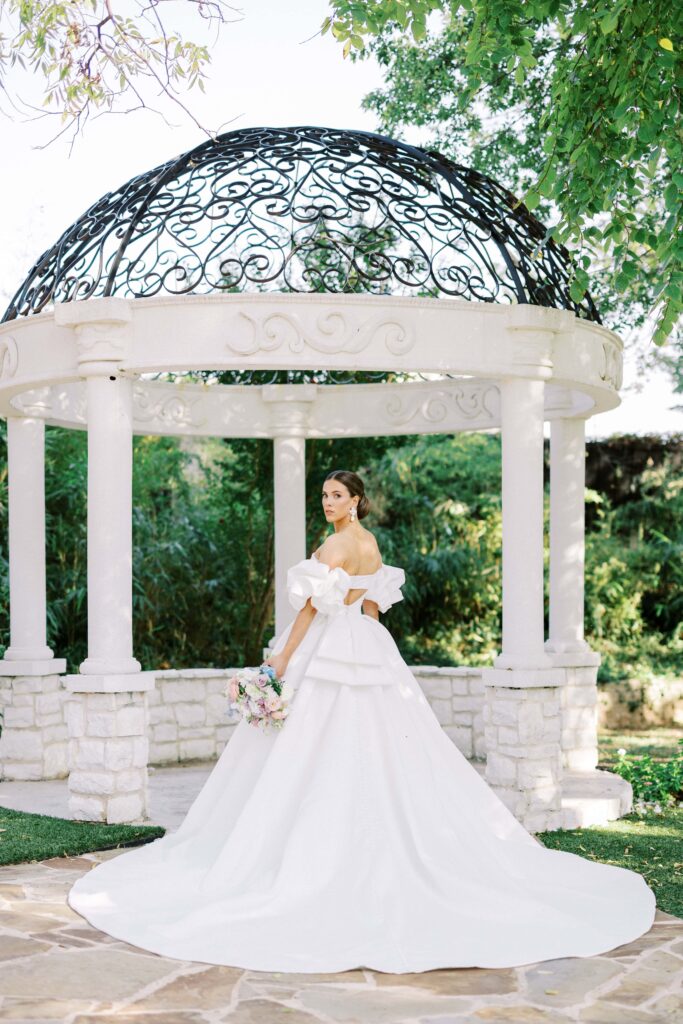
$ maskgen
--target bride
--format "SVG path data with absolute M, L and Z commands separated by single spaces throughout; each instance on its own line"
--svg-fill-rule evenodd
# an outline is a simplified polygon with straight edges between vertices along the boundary
M 281 729 L 265 732 L 241 721 L 177 831 L 100 863 L 74 883 L 67 898 L 71 907 L 99 929 L 131 944 L 168 957 L 265 971 L 340 972 L 361 967 L 394 974 L 452 967 L 506 967 L 571 956 L 591 957 L 633 940 L 651 928 L 655 912 L 655 895 L 639 873 L 547 848 L 527 832 L 446 735 L 379 616 L 402 598 L 403 569 L 383 564 L 374 535 L 360 524 L 370 508 L 361 478 L 351 471 L 330 472 L 322 487 L 323 512 L 334 530 L 317 551 L 288 570 L 288 596 L 299 614 L 277 639 L 269 663 L 294 689 L 290 713 Z

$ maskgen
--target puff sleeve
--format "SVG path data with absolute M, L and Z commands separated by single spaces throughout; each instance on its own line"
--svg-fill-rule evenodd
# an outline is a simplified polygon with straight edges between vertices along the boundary
M 344 607 L 344 600 L 350 585 L 348 574 L 340 567 L 332 569 L 324 563 L 313 557 L 301 561 L 290 568 L 287 574 L 287 593 L 290 604 L 298 611 L 304 606 L 310 597 L 313 606 L 317 611 L 327 615 L 338 614 Z
M 365 598 L 375 601 L 382 613 L 386 612 L 392 605 L 404 599 L 401 588 L 405 582 L 405 574 L 402 568 L 387 565 L 383 565 L 366 593 Z

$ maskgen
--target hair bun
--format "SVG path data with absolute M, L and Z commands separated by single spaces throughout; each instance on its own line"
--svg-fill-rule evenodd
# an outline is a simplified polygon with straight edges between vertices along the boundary
M 364 493 L 360 498 L 357 508 L 357 516 L 359 520 L 364 518 L 369 513 L 370 509 L 370 501 Z

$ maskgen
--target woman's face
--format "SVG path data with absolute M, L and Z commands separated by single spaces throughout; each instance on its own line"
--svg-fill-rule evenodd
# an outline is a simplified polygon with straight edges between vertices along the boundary
M 347 487 L 340 480 L 331 479 L 324 482 L 322 489 L 322 505 L 326 520 L 329 524 L 347 518 L 350 508 L 358 504 L 358 497 L 352 497 Z

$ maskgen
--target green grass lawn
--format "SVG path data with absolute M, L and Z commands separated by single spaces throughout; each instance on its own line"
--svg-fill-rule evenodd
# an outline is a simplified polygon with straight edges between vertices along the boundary
M 141 845 L 165 834 L 165 829 L 159 826 L 108 824 L 68 820 L 50 816 L 22 812 L 0 807 L 0 865 L 42 860 L 53 857 L 74 856 L 86 852 L 128 846 Z
M 629 815 L 606 825 L 541 833 L 537 836 L 547 848 L 565 850 L 591 859 L 632 869 L 642 874 L 655 893 L 660 909 L 683 918 L 683 808 L 666 809 L 663 814 Z M 43 815 L 24 813 L 0 807 L 0 864 L 10 864 L 143 844 L 166 834 L 161 826 L 112 825 L 67 820 Z M 623 746 L 629 753 L 648 754 L 655 759 L 667 759 L 677 752 L 676 740 L 683 735 L 683 729 L 653 729 L 628 733 L 605 729 L 599 736 L 599 767 L 609 770 L 615 762 L 617 750 Z

